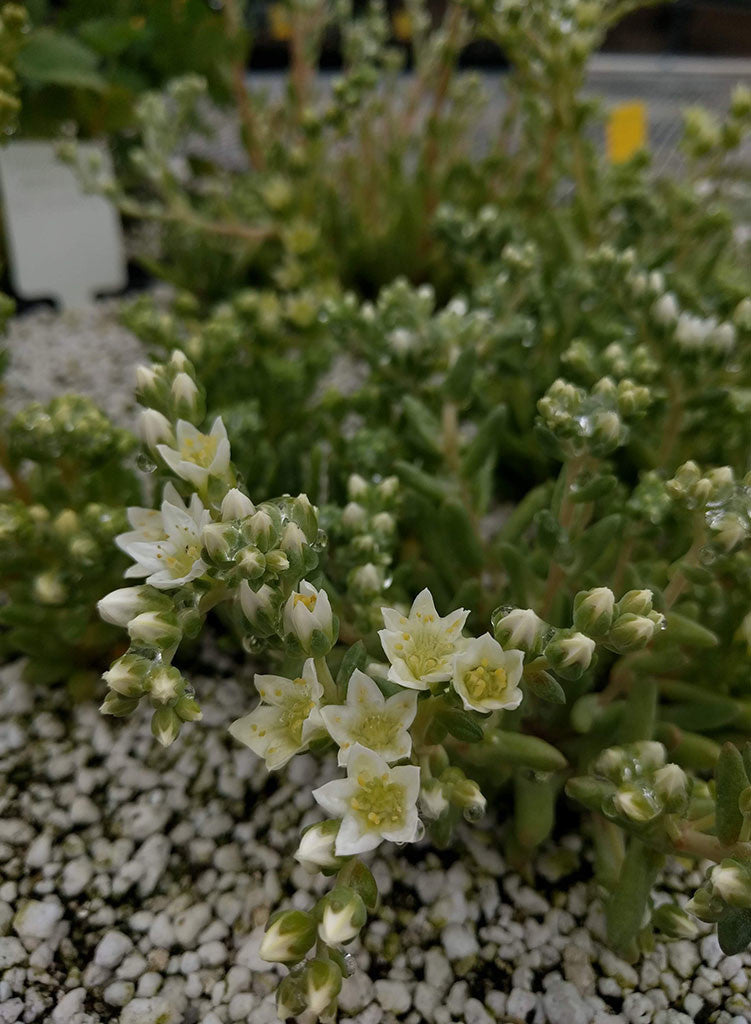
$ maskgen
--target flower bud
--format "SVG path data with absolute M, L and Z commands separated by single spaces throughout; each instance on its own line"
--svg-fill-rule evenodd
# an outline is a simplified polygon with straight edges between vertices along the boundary
M 55 519 L 53 524 L 53 528 L 60 537 L 69 538 L 80 529 L 80 521 L 78 516 L 74 510 L 70 509 L 63 509 Z
M 157 397 L 160 390 L 161 380 L 161 372 L 156 366 L 140 364 L 135 368 L 136 384 L 136 388 L 139 399 L 144 405 L 149 406 L 156 403 Z
M 145 682 L 145 688 L 154 702 L 158 704 L 167 704 L 176 700 L 184 688 L 184 682 L 181 673 L 174 666 L 160 665 L 150 671 Z
M 652 640 L 656 627 L 655 622 L 650 618 L 629 613 L 619 615 L 608 635 L 608 645 L 620 653 L 642 649 Z
M 695 921 L 685 910 L 675 903 L 664 903 L 652 912 L 652 924 L 657 931 L 671 938 L 694 940 L 698 935 L 699 930 Z
M 300 527 L 307 541 L 311 542 L 315 540 L 318 530 L 318 521 L 317 510 L 311 503 L 307 495 L 301 492 L 293 501 L 291 511 L 293 522 Z
M 544 649 L 544 655 L 553 669 L 566 678 L 576 679 L 590 666 L 595 649 L 595 641 L 582 633 L 569 630 L 559 630 L 556 636 Z
M 236 531 L 232 526 L 225 523 L 208 522 L 203 528 L 201 535 L 201 542 L 209 560 L 215 564 L 229 561 L 234 543 L 237 539 Z
M 591 769 L 594 775 L 604 777 L 614 782 L 618 782 L 624 779 L 629 771 L 632 761 L 627 752 L 621 747 L 610 747 L 601 752 L 594 762 Z
M 338 965 L 331 959 L 313 958 L 304 967 L 304 989 L 308 1011 L 317 1016 L 321 1015 L 336 999 L 342 987 L 342 972 Z
M 419 798 L 421 810 L 424 816 L 432 820 L 438 819 L 449 807 L 449 802 L 445 795 L 443 785 L 436 779 L 427 779 L 422 783 Z
M 348 497 L 353 501 L 357 501 L 367 496 L 369 490 L 369 486 L 366 480 L 360 474 L 353 474 L 348 478 L 347 487 Z
M 196 699 L 188 694 L 183 693 L 178 699 L 174 706 L 174 711 L 182 721 L 189 722 L 201 720 L 203 716 L 201 708 Z
M 504 649 L 517 649 L 529 653 L 536 651 L 540 643 L 542 634 L 546 628 L 546 623 L 536 615 L 532 609 L 520 609 L 516 608 L 499 618 L 494 620 L 494 636 Z
M 265 508 L 260 508 L 245 521 L 243 532 L 261 551 L 265 552 L 278 542 L 278 533 L 271 515 Z
M 123 717 L 133 712 L 138 705 L 138 697 L 129 697 L 111 690 L 106 696 L 99 709 L 100 713 L 112 715 L 116 717 Z
M 358 593 L 364 595 L 375 595 L 381 592 L 384 580 L 383 573 L 374 563 L 370 562 L 353 570 L 350 579 L 350 584 L 353 590 Z
M 255 507 L 251 499 L 244 494 L 237 488 L 231 488 L 227 493 L 224 498 L 221 505 L 221 517 L 224 522 L 237 519 L 244 519 L 254 514 Z
M 172 381 L 171 392 L 176 417 L 190 421 L 198 419 L 202 410 L 200 391 L 197 384 L 190 375 L 184 372 L 179 372 Z
M 306 829 L 303 833 L 297 850 L 294 855 L 295 859 L 311 872 L 322 870 L 338 869 L 342 864 L 343 859 L 335 855 L 334 850 L 336 839 L 341 823 L 339 819 L 328 819 Z
M 145 586 L 136 586 L 117 589 L 98 601 L 97 608 L 100 616 L 104 621 L 116 626 L 127 627 L 128 623 L 140 613 L 154 607 L 149 598 L 154 592 L 152 588 Z
M 582 591 L 577 594 L 574 600 L 574 627 L 586 635 L 595 638 L 604 636 L 609 630 L 612 623 L 615 601 L 614 594 L 609 588 L 599 587 L 588 591 Z
M 298 910 L 284 910 L 274 914 L 269 918 L 259 951 L 261 958 L 269 962 L 294 963 L 300 960 L 315 942 L 316 934 L 316 923 L 314 917 L 309 913 Z
M 652 314 L 656 322 L 660 325 L 666 327 L 674 326 L 677 321 L 680 311 L 679 305 L 675 296 L 672 292 L 666 292 L 657 299 L 652 307 Z
M 285 633 L 295 638 L 304 652 L 315 657 L 321 656 L 331 649 L 336 639 L 336 629 L 328 596 L 324 589 L 318 590 L 306 581 L 301 581 L 298 590 L 290 595 L 284 607 L 284 627 Z
M 111 689 L 126 697 L 140 697 L 144 690 L 144 679 L 152 664 L 149 660 L 133 654 L 125 654 L 114 662 L 108 671 L 103 673 L 103 679 Z
M 307 538 L 301 527 L 295 522 L 288 522 L 283 528 L 280 544 L 282 550 L 291 558 L 301 557 L 303 550 L 307 544 Z
M 174 446 L 174 437 L 172 425 L 165 415 L 154 409 L 148 408 L 141 412 L 138 423 L 139 436 L 145 445 L 153 452 L 158 444 L 163 443 L 170 446 Z
M 68 592 L 57 574 L 53 572 L 46 572 L 35 577 L 33 585 L 34 595 L 39 602 L 46 605 L 61 605 L 67 598 Z
M 725 859 L 710 871 L 710 879 L 714 895 L 718 896 L 729 906 L 741 908 L 751 908 L 751 876 L 745 865 L 731 859 Z
M 303 980 L 304 968 L 300 967 L 294 969 L 281 980 L 277 989 L 276 1000 L 277 1017 L 284 1022 L 289 1018 L 298 1018 L 308 1009 L 307 998 Z
M 371 523 L 372 528 L 375 532 L 386 535 L 390 535 L 394 532 L 396 525 L 396 521 L 394 517 L 390 512 L 382 511 L 373 516 Z
M 171 612 L 147 611 L 136 615 L 128 624 L 127 629 L 132 641 L 142 643 L 162 649 L 168 648 L 178 643 L 182 634 L 175 615 Z
M 181 721 L 173 709 L 167 706 L 164 706 L 157 709 L 152 716 L 151 727 L 152 733 L 161 745 L 167 747 L 176 739 L 179 733 L 181 725 Z
M 266 569 L 272 573 L 279 574 L 287 571 L 290 566 L 290 558 L 280 549 L 276 548 L 268 552 L 265 557 Z
M 709 892 L 707 888 L 701 887 L 686 904 L 685 910 L 706 923 L 716 923 L 726 911 L 727 907 L 722 898 Z
M 484 815 L 486 807 L 486 800 L 478 784 L 473 779 L 465 778 L 449 786 L 447 795 L 450 803 L 462 810 L 466 819 L 475 822 Z
M 255 545 L 249 545 L 242 549 L 236 557 L 236 564 L 245 578 L 249 579 L 256 579 L 264 574 L 266 566 L 266 558 Z
M 648 616 L 652 609 L 653 593 L 647 589 L 628 591 L 619 601 L 617 607 L 617 614 L 619 615 L 627 613 L 642 616 Z
M 337 886 L 319 901 L 318 907 L 320 918 L 318 934 L 322 941 L 333 946 L 345 944 L 353 940 L 367 920 L 367 911 L 361 896 L 353 890 L 345 886 Z
M 656 817 L 662 809 L 659 803 L 651 792 L 645 787 L 633 784 L 627 784 L 620 787 L 614 797 L 614 805 L 619 813 L 637 823 L 645 823 Z
M 274 623 L 277 607 L 277 594 L 268 584 L 264 584 L 255 592 L 246 581 L 242 580 L 239 589 L 240 604 L 244 615 L 253 626 L 267 635 L 274 632 Z
M 351 530 L 360 530 L 364 528 L 367 522 L 368 516 L 367 510 L 361 505 L 356 502 L 351 501 L 344 507 L 341 519 L 342 525 Z
M 684 770 L 676 764 L 672 763 L 663 766 L 655 772 L 653 782 L 655 793 L 662 803 L 664 808 L 670 813 L 679 813 L 687 809 L 689 796 L 689 783 L 688 778 Z

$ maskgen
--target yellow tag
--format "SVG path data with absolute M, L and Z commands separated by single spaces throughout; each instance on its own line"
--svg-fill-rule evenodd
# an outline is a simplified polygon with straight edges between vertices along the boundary
M 647 145 L 647 124 L 646 105 L 640 101 L 615 106 L 610 112 L 606 128 L 606 142 L 608 159 L 613 163 L 625 162 Z
M 394 11 L 392 15 L 392 26 L 395 38 L 401 42 L 407 42 L 411 39 L 412 31 L 411 20 L 408 12 L 402 8 Z
M 279 3 L 270 3 L 267 9 L 267 15 L 271 37 L 278 41 L 289 41 L 291 34 L 291 28 L 289 16 L 285 6 Z

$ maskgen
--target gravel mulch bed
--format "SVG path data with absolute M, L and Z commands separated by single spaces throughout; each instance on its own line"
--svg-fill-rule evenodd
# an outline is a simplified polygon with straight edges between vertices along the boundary
M 277 971 L 258 957 L 265 917 L 285 898 L 307 907 L 329 882 L 306 872 L 291 859 L 301 827 L 318 817 L 311 795 L 312 781 L 336 772 L 332 762 L 320 768 L 308 757 L 297 758 L 281 777 L 271 777 L 249 751 L 235 746 L 225 725 L 249 706 L 249 683 L 240 684 L 220 659 L 217 680 L 197 680 L 206 720 L 186 729 L 172 748 L 163 751 L 152 739 L 145 714 L 124 721 L 101 717 L 92 703 L 69 708 L 61 691 L 34 690 L 21 681 L 21 662 L 0 669 L 0 1024 L 38 1021 L 53 1024 L 227 1024 L 234 1021 L 271 1024 Z M 724 957 L 713 935 L 661 945 L 634 968 L 603 947 L 603 920 L 577 835 L 541 852 L 534 866 L 534 888 L 504 866 L 498 828 L 488 821 L 480 828 L 466 829 L 453 849 L 439 854 L 427 847 L 382 847 L 371 863 L 384 894 L 383 907 L 367 926 L 341 997 L 340 1021 L 361 1024 L 490 1024 L 507 1021 L 541 1024 L 742 1024 L 751 1020 L 748 984 L 751 955 Z M 665 892 L 680 892 L 696 882 L 695 874 L 675 863 L 662 880 Z

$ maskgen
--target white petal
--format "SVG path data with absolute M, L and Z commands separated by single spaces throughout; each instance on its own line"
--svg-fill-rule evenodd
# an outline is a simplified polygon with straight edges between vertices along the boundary
M 342 821 L 335 843 L 335 852 L 337 856 L 349 856 L 366 852 L 377 847 L 381 841 L 381 837 L 379 833 L 363 829 L 358 817 L 352 814 L 347 814 Z
M 399 632 L 407 623 L 407 619 L 403 612 L 394 609 L 382 607 L 380 610 L 383 617 L 384 624 L 387 630 Z
M 385 703 L 385 699 L 378 686 L 372 679 L 359 669 L 354 669 L 348 684 L 346 700 L 349 707 L 361 707 L 365 705 L 373 705 L 380 709 Z
M 354 791 L 354 786 L 352 780 L 348 778 L 334 780 L 314 790 L 312 794 L 317 803 L 329 814 L 335 817 L 340 817 L 350 812 L 350 800 Z

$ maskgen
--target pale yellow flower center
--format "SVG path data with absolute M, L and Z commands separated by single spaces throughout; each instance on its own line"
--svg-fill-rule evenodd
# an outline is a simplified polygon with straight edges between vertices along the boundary
M 398 643 L 395 649 L 407 651 L 403 656 L 406 664 L 415 678 L 419 679 L 441 669 L 445 658 L 454 652 L 454 644 L 437 631 L 422 628 L 416 635 L 405 633 L 401 636 L 404 644 Z
M 404 786 L 390 781 L 387 774 L 377 777 L 368 776 L 363 773 L 357 776 L 358 790 L 356 795 L 351 798 L 350 805 L 366 828 L 374 829 L 394 827 L 403 821 L 405 811 L 406 797 Z
M 280 726 L 286 730 L 293 741 L 297 744 L 301 744 L 303 725 L 315 704 L 307 691 L 305 694 L 288 701 L 280 711 Z
M 400 722 L 395 716 L 380 712 L 374 712 L 365 715 L 360 719 L 354 731 L 358 741 L 369 748 L 377 750 L 391 746 L 400 731 Z
M 317 597 L 316 593 L 307 595 L 296 593 L 294 596 L 294 605 L 301 603 L 311 612 L 315 609 Z
M 200 435 L 199 438 L 187 437 L 183 442 L 180 448 L 180 455 L 184 460 L 203 468 L 209 468 L 215 456 L 219 439 L 215 436 L 209 435 Z
M 470 697 L 476 701 L 500 699 L 507 689 L 508 683 L 506 671 L 502 667 L 491 668 L 488 663 L 488 659 L 483 659 L 480 665 L 466 672 L 464 676 L 464 683 Z

